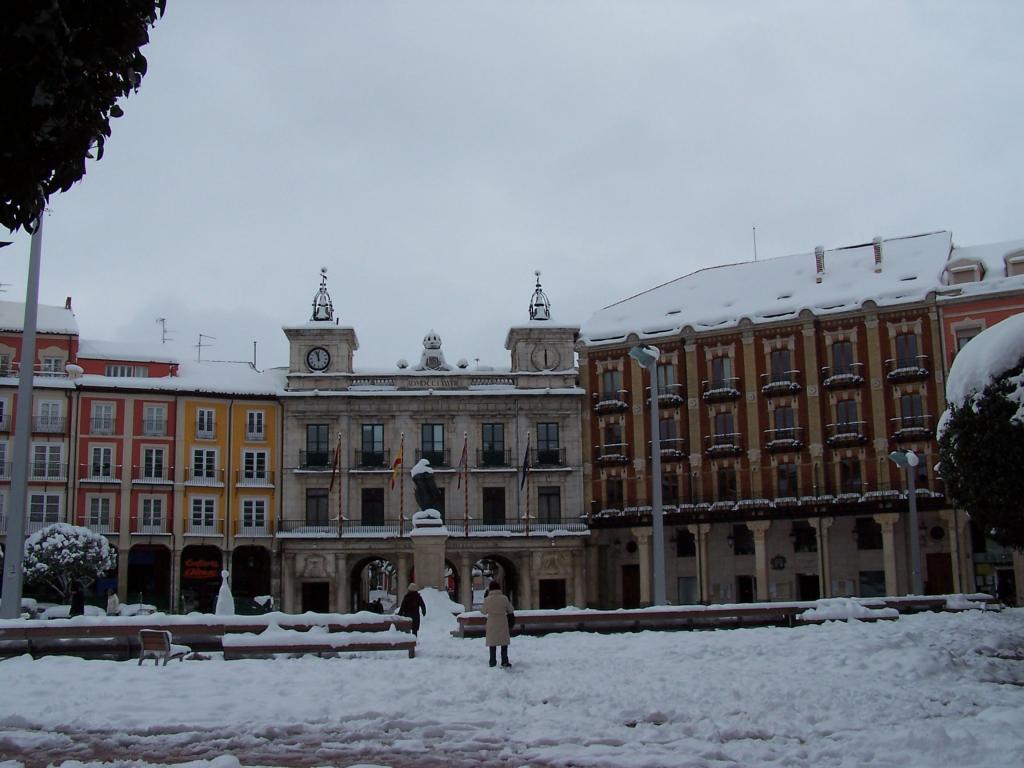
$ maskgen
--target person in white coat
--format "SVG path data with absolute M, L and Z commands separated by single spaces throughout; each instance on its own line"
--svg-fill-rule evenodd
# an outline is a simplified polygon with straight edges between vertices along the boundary
M 500 584 L 496 581 L 492 581 L 480 610 L 487 617 L 486 624 L 486 644 L 489 650 L 489 666 L 496 667 L 496 651 L 499 646 L 501 650 L 501 663 L 503 667 L 511 667 L 508 657 L 508 647 L 510 640 L 510 631 L 514 615 L 514 609 L 509 599 L 501 590 Z
M 115 616 L 120 614 L 120 605 L 118 597 L 114 590 L 108 589 L 107 592 L 107 601 L 106 612 L 108 616 Z

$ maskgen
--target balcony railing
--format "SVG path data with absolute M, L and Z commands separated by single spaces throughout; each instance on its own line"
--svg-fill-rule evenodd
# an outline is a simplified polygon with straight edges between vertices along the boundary
M 33 431 L 37 433 L 45 433 L 56 434 L 65 432 L 66 419 L 63 417 L 36 417 L 33 422 Z
M 677 407 L 685 402 L 685 391 L 682 384 L 665 384 L 657 387 L 659 407 Z M 649 404 L 650 401 L 650 386 L 644 390 Z
M 136 466 L 132 467 L 132 481 L 139 483 L 167 483 L 173 481 L 173 468 L 162 464 L 157 465 L 144 466 Z
M 269 522 L 265 522 L 256 524 L 252 523 L 247 524 L 243 521 L 236 521 L 235 526 L 235 535 L 242 537 L 268 537 L 273 535 Z
M 0 481 L 8 481 L 11 479 L 12 463 L 10 462 L 2 462 L 0 465 Z
M 740 433 L 722 433 L 709 435 L 705 437 L 705 451 L 711 455 L 736 455 L 742 452 L 741 436 Z
M 273 487 L 275 479 L 274 473 L 271 469 L 260 472 L 242 469 L 244 470 L 236 470 L 235 475 L 236 486 L 247 487 Z
M 303 470 L 324 471 L 330 471 L 333 467 L 333 454 L 328 451 L 316 451 L 300 450 L 298 468 Z
M 131 533 L 141 535 L 159 535 L 168 533 L 168 528 L 166 519 L 156 522 L 144 523 L 140 521 L 136 522 Z
M 677 460 L 686 458 L 687 454 L 686 451 L 687 447 L 685 438 L 661 438 L 659 442 L 660 450 L 660 456 L 662 460 Z M 650 446 L 648 442 L 648 451 Z
M 79 472 L 79 479 L 84 482 L 119 482 L 121 475 L 121 467 L 113 464 L 98 463 L 100 464 L 86 463 L 80 465 Z
M 30 481 L 67 481 L 67 464 L 62 463 L 44 462 L 32 462 L 30 465 Z
M 216 424 L 201 425 L 196 424 L 195 431 L 195 439 L 214 439 L 216 431 Z
M 198 536 L 217 536 L 223 534 L 223 520 L 218 518 L 211 521 L 207 519 L 193 519 L 189 518 L 186 520 L 185 535 Z
M 193 466 L 186 469 L 186 475 L 185 482 L 190 485 L 199 486 L 221 486 L 224 482 L 224 469 L 207 470 L 209 469 L 196 470 Z
M 911 381 L 925 379 L 929 376 L 929 358 L 925 355 L 918 355 L 913 357 L 888 359 L 885 362 L 887 372 L 886 377 L 890 382 Z
M 57 378 L 67 378 L 67 371 L 61 366 L 60 370 L 46 367 L 38 363 L 32 366 L 32 370 L 33 376 Z M 18 377 L 20 377 L 22 366 L 20 362 L 13 362 L 7 370 L 0 372 L 0 375 Z
M 249 429 L 247 426 L 245 436 L 245 440 L 252 442 L 261 442 L 266 440 L 266 431 L 263 429 Z
M 114 435 L 115 425 L 113 419 L 91 418 L 89 424 L 90 434 L 100 436 Z
M 803 427 L 789 427 L 785 428 L 770 429 L 764 431 L 765 439 L 765 450 L 773 452 L 781 452 L 798 450 L 803 447 Z
M 534 467 L 561 467 L 566 466 L 566 449 L 563 447 L 559 448 L 542 448 L 532 449 L 531 464 Z
M 149 437 L 159 437 L 166 436 L 166 419 L 145 419 L 143 422 L 143 435 Z
M 371 518 L 365 521 L 359 520 L 352 520 L 344 521 L 342 536 L 398 536 L 400 525 L 398 520 L 376 519 Z M 407 518 L 405 525 L 405 534 L 412 530 L 412 522 Z
M 717 402 L 721 401 L 734 400 L 740 398 L 740 379 L 737 377 L 726 377 L 728 378 L 714 379 L 702 381 L 702 397 L 705 402 Z
M 0 433 L 9 433 L 11 430 L 11 417 L 5 413 L 0 419 Z
M 629 392 L 623 388 L 618 390 L 602 391 L 600 394 L 596 393 L 592 394 L 596 401 L 593 407 L 594 411 L 598 413 L 615 412 L 627 410 L 629 407 L 627 400 Z
M 826 442 L 831 446 L 859 444 L 865 442 L 867 438 L 866 431 L 866 422 L 862 421 L 855 421 L 853 422 L 843 422 L 826 425 Z
M 476 453 L 476 466 L 482 468 L 499 468 L 511 466 L 512 462 L 511 449 L 478 449 Z
M 337 520 L 308 520 L 304 518 L 297 519 L 285 519 L 280 522 L 279 535 L 284 534 L 290 536 L 330 537 L 338 535 L 338 529 Z
M 43 519 L 31 519 L 31 516 L 25 523 L 25 533 L 30 534 L 34 533 L 46 527 L 55 523 L 64 522 L 63 518 L 63 514 L 56 516 L 49 516 Z
M 417 449 L 416 454 L 416 460 L 427 459 L 432 467 L 445 467 L 450 466 L 449 455 L 450 453 L 448 449 L 438 450 L 426 450 Z
M 831 367 L 827 366 L 821 368 L 822 382 L 823 386 L 830 389 L 837 389 L 846 387 L 859 386 L 864 382 L 862 363 L 856 362 L 848 365 Z
M 117 520 L 111 517 L 105 520 L 101 519 L 91 519 L 87 515 L 84 521 L 84 526 L 93 532 L 103 534 L 114 534 L 118 532 L 119 528 Z
M 606 444 L 594 446 L 594 453 L 595 461 L 602 464 L 624 464 L 628 462 L 629 458 L 629 443 L 608 443 Z
M 354 466 L 361 468 L 390 468 L 390 454 L 389 450 L 383 448 L 379 450 L 373 451 L 356 450 L 354 453 Z
M 762 393 L 766 396 L 774 396 L 794 394 L 801 390 L 800 376 L 801 372 L 797 369 L 779 372 L 762 374 L 760 377 Z
M 912 416 L 901 416 L 890 419 L 893 440 L 919 440 L 925 438 L 934 438 L 933 420 L 931 415 L 914 415 Z

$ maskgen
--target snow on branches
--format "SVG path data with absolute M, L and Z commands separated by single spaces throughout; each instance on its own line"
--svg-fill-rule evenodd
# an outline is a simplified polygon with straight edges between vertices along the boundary
M 74 586 L 86 586 L 92 583 L 96 578 L 116 565 L 116 554 L 105 537 L 86 528 L 62 523 L 56 523 L 45 527 L 29 536 L 25 545 L 24 568 L 26 580 L 31 583 L 45 584 L 55 590 L 67 601 Z

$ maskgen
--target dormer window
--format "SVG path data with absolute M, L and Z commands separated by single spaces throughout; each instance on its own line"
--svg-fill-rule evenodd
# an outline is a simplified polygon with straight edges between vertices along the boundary
M 1009 253 L 1005 256 L 1004 260 L 1006 268 L 1006 276 L 1010 277 L 1015 276 L 1024 275 L 1024 249 Z
M 980 281 L 984 277 L 985 271 L 983 264 L 979 260 L 965 258 L 952 261 L 947 264 L 946 271 L 948 275 L 949 284 L 954 285 Z

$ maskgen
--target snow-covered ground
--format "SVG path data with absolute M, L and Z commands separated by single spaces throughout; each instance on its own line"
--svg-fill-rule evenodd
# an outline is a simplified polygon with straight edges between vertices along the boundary
M 600 635 L 571 633 L 511 640 L 512 669 L 488 668 L 484 641 L 451 638 L 454 621 L 443 609 L 447 598 L 433 590 L 422 590 L 429 603 L 415 660 L 397 652 L 298 659 L 175 662 L 167 667 L 57 657 L 0 661 L 0 765 L 127 765 L 193 762 L 195 768 L 246 766 L 543 766 L 777 766 L 1010 767 L 1024 762 L 1024 610 L 916 615 L 879 623 L 839 622 L 807 627 Z

